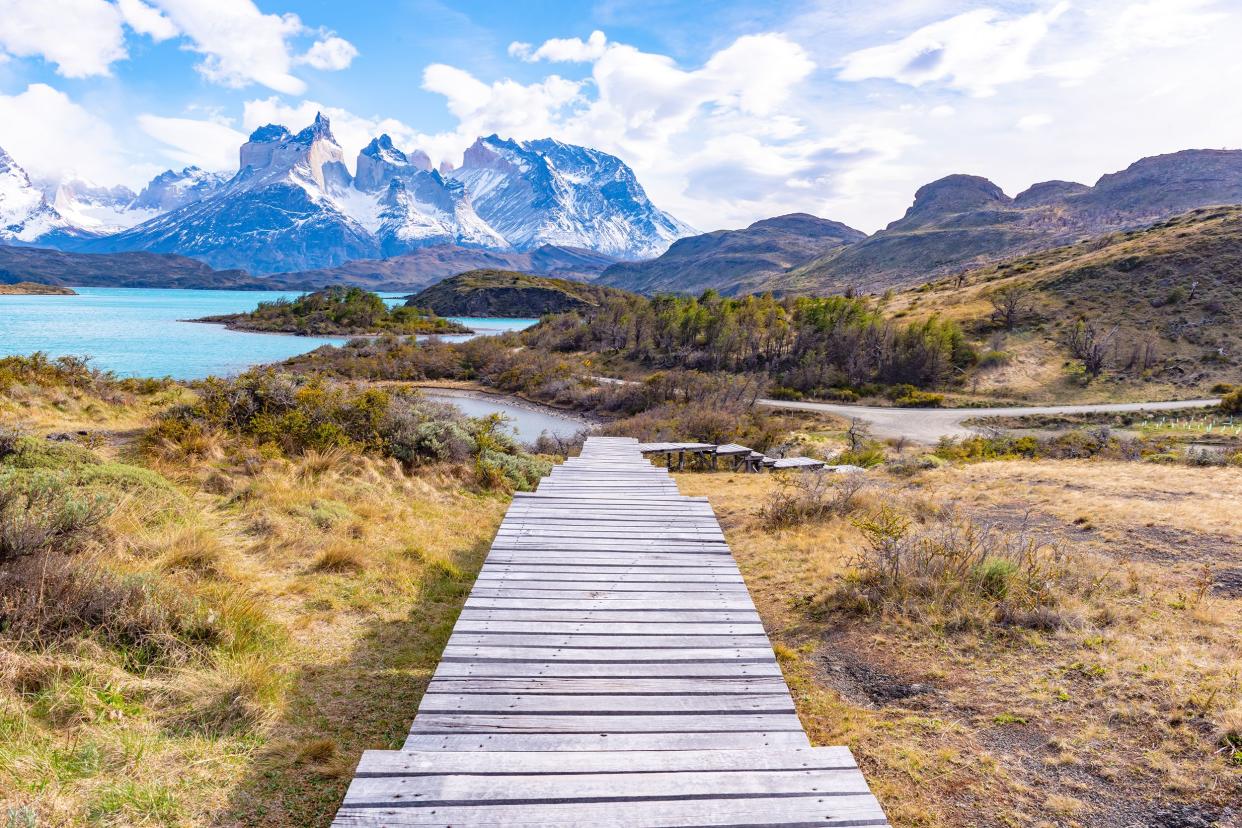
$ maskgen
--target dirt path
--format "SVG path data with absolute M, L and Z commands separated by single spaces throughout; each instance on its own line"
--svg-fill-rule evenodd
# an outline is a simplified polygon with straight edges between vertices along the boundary
M 874 407 L 828 403 L 759 399 L 757 404 L 778 408 L 823 412 L 851 419 L 858 418 L 870 423 L 873 433 L 880 438 L 903 438 L 922 443 L 935 443 L 942 437 L 956 437 L 969 436 L 978 432 L 963 423 L 969 419 L 998 416 L 1019 416 L 1059 414 L 1110 413 L 1146 411 L 1169 411 L 1200 408 L 1217 405 L 1220 401 L 1213 399 L 1155 402 L 1018 407 L 925 409 Z

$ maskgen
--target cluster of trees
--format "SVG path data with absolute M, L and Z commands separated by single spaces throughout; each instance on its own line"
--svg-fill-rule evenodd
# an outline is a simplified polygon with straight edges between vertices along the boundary
M 427 310 L 409 306 L 390 308 L 378 294 L 356 287 L 334 286 L 289 300 L 283 298 L 258 304 L 255 310 L 247 313 L 210 317 L 198 321 L 221 322 L 237 329 L 310 335 L 348 335 L 390 332 L 401 334 L 435 334 L 468 333 L 469 329 L 455 322 L 439 317 Z
M 906 324 L 884 319 L 865 299 L 844 296 L 776 298 L 770 295 L 724 298 L 710 290 L 697 298 L 662 296 L 649 299 L 637 296 L 609 297 L 595 310 L 551 317 L 522 335 L 527 344 L 546 351 L 610 351 L 654 368 L 687 368 L 713 372 L 768 374 L 779 385 L 806 393 L 832 388 L 855 388 L 875 384 L 908 384 L 923 388 L 941 385 L 978 358 L 955 322 L 937 318 Z

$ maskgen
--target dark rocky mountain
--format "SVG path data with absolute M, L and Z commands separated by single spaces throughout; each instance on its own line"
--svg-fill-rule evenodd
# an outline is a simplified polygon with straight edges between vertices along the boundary
M 1190 150 L 1142 159 L 1121 172 L 1102 176 L 1093 187 L 1059 180 L 1035 184 L 1012 200 L 988 180 L 974 176 L 952 175 L 920 188 L 905 216 L 861 242 L 838 248 L 765 281 L 761 287 L 781 292 L 836 293 L 850 288 L 870 292 L 917 284 L 942 275 L 974 268 L 1032 251 L 1050 248 L 1113 231 L 1143 227 L 1195 208 L 1242 203 L 1242 150 Z
M 840 223 L 803 213 L 796 213 L 759 221 L 742 230 L 720 230 L 676 240 L 663 255 L 650 261 L 618 263 L 605 270 L 598 283 L 649 294 L 662 292 L 696 294 L 708 288 L 730 295 L 750 292 L 765 282 L 810 259 L 866 239 L 866 234 Z
M 474 270 L 445 279 L 409 298 L 406 304 L 412 307 L 429 309 L 440 316 L 529 318 L 596 307 L 611 294 L 624 295 L 623 291 L 585 283 L 505 270 Z
M 355 260 L 336 267 L 279 274 L 273 277 L 286 282 L 317 285 L 344 284 L 363 286 L 375 290 L 418 290 L 449 277 L 466 271 L 484 269 L 517 271 L 583 281 L 593 279 L 618 260 L 613 257 L 582 249 L 546 245 L 526 252 L 479 249 L 445 244 L 420 248 L 391 258 Z
M 277 279 L 255 277 L 238 270 L 217 271 L 201 261 L 177 255 L 142 252 L 107 254 L 87 254 L 28 247 L 0 245 L 0 283 L 11 284 L 24 281 L 33 281 L 51 285 L 97 287 L 243 289 L 302 289 L 312 285 Z

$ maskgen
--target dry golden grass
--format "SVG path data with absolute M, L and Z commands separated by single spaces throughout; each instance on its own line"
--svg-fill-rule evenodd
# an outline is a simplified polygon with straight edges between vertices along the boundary
M 472 493 L 467 472 L 447 467 L 406 474 L 395 462 L 345 453 L 311 454 L 295 460 L 265 458 L 218 440 L 199 456 L 140 457 L 130 441 L 108 435 L 94 441 L 100 455 L 158 471 L 170 485 L 124 497 L 107 517 L 97 556 L 112 569 L 144 578 L 207 605 L 225 637 L 185 664 L 139 669 L 125 666 L 125 653 L 83 637 L 40 651 L 0 640 L 0 825 L 113 826 L 148 825 L 183 826 L 233 825 L 308 826 L 328 824 L 363 748 L 399 746 L 507 502 L 500 495 Z M 111 430 L 145 425 L 151 407 L 96 409 L 86 400 L 21 406 L 28 431 Z
M 1041 531 L 1080 553 L 1089 566 L 1109 574 L 1114 587 L 1089 597 L 1068 599 L 1063 611 L 1081 621 L 1052 632 L 956 624 L 957 619 L 937 616 L 859 615 L 825 609 L 820 599 L 850 568 L 864 540 L 848 518 L 772 532 L 759 514 L 775 485 L 771 475 L 682 474 L 677 478 L 683 493 L 710 497 L 776 649 L 804 724 L 815 744 L 849 744 L 895 826 L 1123 826 L 1158 823 L 1160 807 L 1211 816 L 1242 797 L 1242 766 L 1233 762 L 1228 733 L 1237 728 L 1242 692 L 1242 601 L 1238 595 L 1204 590 L 1199 583 L 1201 561 L 1174 565 L 1151 554 L 1139 559 L 1121 538 L 1152 531 L 1146 522 L 1165 520 L 1182 535 L 1163 538 L 1165 555 L 1193 554 L 1207 531 L 1242 549 L 1242 487 L 1238 471 L 1175 469 L 1134 464 L 1009 462 L 943 469 L 898 481 L 877 473 L 872 499 L 898 498 L 929 515 L 949 503 L 978 520 L 1031 520 Z M 1090 514 L 1097 527 L 1087 532 L 1072 521 L 1080 514 Z

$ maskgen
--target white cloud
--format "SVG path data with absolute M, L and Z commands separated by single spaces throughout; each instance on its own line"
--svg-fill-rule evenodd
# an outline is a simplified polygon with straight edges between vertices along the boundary
M 138 116 L 138 124 L 144 132 L 164 145 L 164 154 L 179 165 L 192 165 L 212 171 L 235 171 L 238 165 L 238 149 L 247 136 L 224 123 L 213 121 L 187 118 L 165 117 L 149 114 L 142 114 Z
M 605 52 L 607 45 L 607 39 L 603 31 L 595 30 L 585 42 L 579 38 L 553 39 L 547 40 L 537 49 L 532 50 L 531 44 L 520 42 L 511 43 L 508 50 L 510 55 L 529 62 L 544 60 L 555 62 L 591 62 L 600 58 Z
M 158 5 L 190 42 L 188 48 L 205 56 L 196 68 L 209 81 L 232 87 L 243 87 L 254 82 L 287 94 L 302 94 L 307 86 L 290 72 L 294 61 L 289 40 L 305 31 L 297 15 L 264 14 L 249 0 L 156 0 Z
M 312 47 L 297 60 L 319 70 L 332 71 L 343 70 L 349 66 L 357 55 L 359 51 L 350 42 L 334 35 L 330 35 L 321 40 L 315 42 Z
M 1037 129 L 1053 123 L 1053 117 L 1046 113 L 1032 113 L 1021 117 L 1015 125 L 1019 129 L 1026 131 Z
M 296 56 L 294 40 L 316 34 L 294 14 L 263 14 L 251 0 L 63 0 L 0 0 L 0 57 L 40 57 L 56 66 L 57 73 L 72 78 L 110 75 L 112 63 L 128 58 L 124 27 L 159 42 L 181 35 L 186 39 L 185 47 L 204 56 L 196 68 L 207 80 L 227 86 L 241 87 L 256 83 L 286 94 L 302 94 L 307 84 L 292 73 L 293 66 L 301 64 L 328 71 L 346 69 L 358 52 L 351 42 L 326 32 L 303 54 Z
M 1069 3 L 1061 2 L 1046 11 L 1038 11 L 1017 17 L 1005 17 L 993 9 L 977 9 L 922 27 L 898 41 L 859 50 L 846 55 L 842 62 L 839 77 L 844 80 L 891 79 L 914 87 L 937 81 L 979 96 L 993 95 L 998 85 L 1028 79 L 1039 71 L 1032 63 L 1032 53 L 1047 35 L 1052 24 L 1069 10 Z
M 121 181 L 134 184 L 150 175 L 150 167 L 131 158 L 109 124 L 70 99 L 68 95 L 45 84 L 36 83 L 17 95 L 0 95 L 0 144 L 35 179 L 56 180 L 71 170 L 78 176 L 102 183 L 111 184 Z
M 40 57 L 56 66 L 56 73 L 69 78 L 80 78 L 110 74 L 110 64 L 127 57 L 121 14 L 117 7 L 102 0 L 0 0 L 0 51 L 16 57 Z
M 177 35 L 178 31 L 175 25 L 164 15 L 141 0 L 117 0 L 117 5 L 126 24 L 137 33 L 147 35 L 157 42 L 169 39 Z
M 800 108 L 790 105 L 796 91 L 815 69 L 804 49 L 784 35 L 769 33 L 742 36 L 713 54 L 698 68 L 683 68 L 668 56 L 609 41 L 601 31 L 586 38 L 552 39 L 538 46 L 512 43 L 509 54 L 527 61 L 590 62 L 591 74 L 587 81 L 570 80 L 554 74 L 526 85 L 507 78 L 487 83 L 460 68 L 437 63 L 424 69 L 423 88 L 442 95 L 459 125 L 451 132 L 418 137 L 418 145 L 435 158 L 459 162 L 462 151 L 480 135 L 494 133 L 521 140 L 551 136 L 615 153 L 632 166 L 656 203 L 692 224 L 709 227 L 752 220 L 794 190 L 804 191 L 849 153 L 836 146 L 837 136 L 808 140 Z M 720 195 L 731 188 L 733 196 L 723 201 Z

